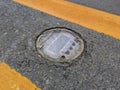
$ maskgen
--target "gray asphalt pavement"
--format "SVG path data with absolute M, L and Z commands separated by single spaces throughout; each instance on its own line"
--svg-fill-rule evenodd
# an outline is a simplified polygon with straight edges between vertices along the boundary
M 74 2 L 74 3 L 83 5 L 94 8 L 100 10 L 104 11 L 118 15 L 120 15 L 120 0 L 70 0 L 68 1 Z
M 3 61 L 10 65 L 13 68 L 29 79 L 39 87 L 40 87 L 44 90 L 120 90 L 120 40 L 115 39 L 111 37 L 101 34 L 80 26 L 63 20 L 39 11 L 34 10 L 30 8 L 15 3 L 10 0 L 0 0 L 0 61 L 3 62 Z M 85 41 L 86 47 L 84 52 L 80 57 L 75 60 L 77 61 L 72 64 L 67 66 L 57 65 L 53 62 L 51 62 L 39 56 L 35 48 L 35 42 L 37 37 L 40 33 L 46 29 L 50 28 L 52 27 L 66 27 L 71 29 L 81 34 L 82 37 Z M 120 15 L 120 1 L 118 0 L 102 0 L 105 1 L 102 5 L 102 1 L 94 0 L 75 0 L 75 2 L 100 9 L 102 9 L 111 13 L 114 13 Z

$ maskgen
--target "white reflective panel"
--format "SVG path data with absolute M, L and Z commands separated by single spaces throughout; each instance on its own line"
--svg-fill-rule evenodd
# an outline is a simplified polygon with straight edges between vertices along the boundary
M 70 62 L 70 61 L 75 59 L 76 58 L 83 52 L 84 48 L 84 43 L 82 39 L 75 33 L 69 30 L 65 29 L 61 28 L 63 29 L 54 29 L 45 31 L 41 34 L 37 40 L 36 45 L 38 51 L 40 55 L 41 55 L 45 58 L 52 61 L 59 62 Z

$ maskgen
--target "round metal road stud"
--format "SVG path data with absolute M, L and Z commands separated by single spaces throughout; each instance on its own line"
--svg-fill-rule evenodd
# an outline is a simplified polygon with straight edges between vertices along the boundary
M 58 62 L 70 62 L 76 58 L 81 55 L 81 54 L 84 50 L 84 42 L 83 40 L 78 33 L 75 32 L 66 28 L 56 28 L 52 29 L 46 30 L 41 33 L 37 39 L 36 43 L 36 47 L 39 54 L 43 57 L 51 61 Z

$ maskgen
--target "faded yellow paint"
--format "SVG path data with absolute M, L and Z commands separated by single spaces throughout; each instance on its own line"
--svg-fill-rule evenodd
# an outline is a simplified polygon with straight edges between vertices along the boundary
M 115 38 L 120 39 L 120 16 L 119 16 L 112 14 L 101 11 L 87 7 L 80 5 L 75 4 L 67 1 L 59 0 L 14 0 L 14 1 L 25 5 L 33 8 L 47 13 L 55 16 L 69 21 L 83 26 L 85 27 L 101 33 L 103 33 L 107 35 L 111 36 Z
M 10 68 L 7 64 L 3 63 L 0 63 L 0 90 L 42 90 L 38 88 L 33 84 L 26 78 L 21 75 L 14 70 Z

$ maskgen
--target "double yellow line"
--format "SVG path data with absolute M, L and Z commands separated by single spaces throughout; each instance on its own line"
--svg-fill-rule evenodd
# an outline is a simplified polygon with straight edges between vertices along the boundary
M 61 0 L 14 0 L 14 1 L 25 5 L 38 10 L 45 12 L 49 14 L 66 20 L 88 28 L 98 32 L 103 33 L 107 35 L 111 36 L 117 39 L 120 39 L 120 16 L 115 15 L 101 11 L 91 8 L 90 8 L 80 5 L 75 4 L 67 1 Z M 7 64 L 3 63 L 0 63 L 0 90 L 42 90 L 38 88 L 30 81 L 18 73 L 14 70 L 10 68 Z
M 103 33 L 107 35 L 111 36 L 115 38 L 120 39 L 120 16 L 119 16 L 101 11 L 91 8 L 80 5 L 75 4 L 68 1 L 62 0 L 14 0 L 14 1 L 30 7 L 47 13 L 49 14 L 63 19 L 77 24 L 93 30 L 98 32 Z

